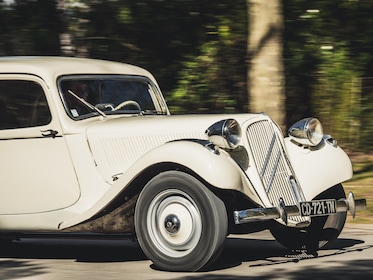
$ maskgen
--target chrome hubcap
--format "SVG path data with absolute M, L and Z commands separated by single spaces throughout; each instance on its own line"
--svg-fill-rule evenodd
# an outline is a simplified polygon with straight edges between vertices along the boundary
M 167 232 L 171 235 L 177 234 L 180 228 L 180 221 L 176 215 L 172 214 L 170 214 L 165 218 L 164 225 Z
M 186 255 L 196 247 L 200 239 L 202 232 L 202 222 L 200 213 L 198 207 L 190 196 L 184 192 L 176 189 L 167 189 L 155 196 L 149 206 L 147 217 L 147 229 L 148 227 L 150 237 L 156 248 L 169 256 L 177 257 L 181 257 Z

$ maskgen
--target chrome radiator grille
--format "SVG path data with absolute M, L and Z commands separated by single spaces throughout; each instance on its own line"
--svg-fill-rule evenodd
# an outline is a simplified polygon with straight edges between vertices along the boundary
M 279 139 L 270 121 L 265 120 L 252 123 L 247 130 L 247 137 L 256 167 L 264 188 L 269 200 L 273 206 L 277 206 L 281 197 L 284 201 L 286 205 L 296 205 L 302 197 L 301 190 L 298 190 L 291 182 L 293 177 L 292 170 L 287 159 Z M 304 219 L 300 217 L 292 217 L 291 219 L 299 222 Z

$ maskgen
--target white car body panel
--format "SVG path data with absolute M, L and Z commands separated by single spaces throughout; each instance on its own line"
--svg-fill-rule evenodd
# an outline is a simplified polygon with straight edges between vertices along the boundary
M 16 139 L 7 141 L 1 145 L 4 151 L 0 160 L 0 169 L 8 171 L 1 175 L 2 179 L 7 184 L 2 184 L 2 191 L 6 193 L 0 197 L 0 215 L 19 214 L 27 214 L 51 211 L 65 208 L 74 204 L 80 198 L 80 191 L 76 176 L 66 145 L 64 138 L 53 139 L 49 138 L 39 138 L 35 139 Z M 15 159 L 9 162 L 9 158 Z M 37 169 L 33 167 L 37 164 Z
M 291 142 L 289 138 L 285 138 L 285 143 L 292 166 L 302 187 L 303 192 L 307 200 L 312 200 L 319 194 L 330 187 L 348 180 L 352 178 L 352 165 L 350 160 L 344 151 L 339 147 L 334 147 L 326 143 L 322 148 L 313 151 L 298 146 Z

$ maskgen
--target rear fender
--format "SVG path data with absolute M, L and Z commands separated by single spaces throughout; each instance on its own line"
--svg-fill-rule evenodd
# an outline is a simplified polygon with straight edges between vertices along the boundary
M 293 143 L 289 138 L 285 138 L 285 145 L 290 161 L 295 172 L 296 176 L 305 196 L 306 200 L 311 200 L 324 191 L 337 184 L 344 182 L 352 177 L 352 167 L 351 162 L 348 156 L 340 147 L 331 145 L 328 141 L 324 141 L 319 147 L 312 149 L 301 147 Z

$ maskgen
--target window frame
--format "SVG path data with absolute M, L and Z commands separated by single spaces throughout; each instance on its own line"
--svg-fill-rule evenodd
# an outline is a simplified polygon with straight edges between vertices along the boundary
M 30 74 L 0 74 L 0 81 L 9 80 L 13 80 L 26 81 L 33 82 L 40 86 L 44 95 L 45 96 L 50 115 L 50 119 L 49 123 L 43 125 L 22 127 L 17 128 L 1 129 L 0 132 L 0 140 L 13 139 L 34 138 L 45 137 L 42 135 L 42 131 L 50 129 L 52 127 L 59 129 L 60 128 L 58 120 L 55 115 L 52 99 L 50 95 L 50 90 L 43 79 L 38 76 Z
M 136 80 L 144 82 L 150 86 L 149 93 L 155 109 L 160 115 L 167 115 L 168 113 L 163 97 L 158 88 L 148 77 L 144 76 L 123 74 L 74 74 L 72 75 L 66 75 L 60 76 L 57 80 L 57 86 L 61 101 L 63 105 L 64 109 L 66 113 L 72 120 L 77 121 L 99 116 L 101 115 L 97 112 L 93 111 L 89 113 L 77 116 L 73 115 L 65 99 L 65 94 L 63 91 L 61 83 L 66 80 L 75 80 L 79 81 L 84 80 L 95 79 L 100 80 L 98 79 L 127 80 Z M 132 114 L 119 114 L 109 114 L 109 116 L 128 115 Z

